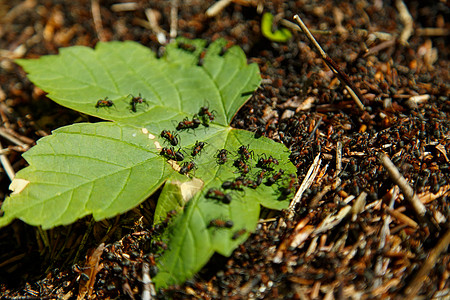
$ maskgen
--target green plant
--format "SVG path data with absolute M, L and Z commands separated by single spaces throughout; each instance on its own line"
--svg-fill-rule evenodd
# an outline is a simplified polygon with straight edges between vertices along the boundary
M 270 40 L 276 42 L 287 42 L 292 37 L 292 33 L 286 28 L 281 28 L 277 30 L 273 31 L 273 21 L 274 17 L 271 13 L 267 12 L 263 14 L 261 22 L 261 31 L 263 35 L 264 36 Z
M 282 209 L 288 206 L 289 178 L 283 176 L 273 185 L 266 181 L 282 168 L 286 176 L 296 171 L 288 159 L 288 151 L 284 146 L 264 137 L 257 139 L 248 131 L 233 129 L 229 125 L 234 115 L 258 86 L 261 79 L 256 64 L 247 65 L 245 56 L 240 48 L 232 47 L 220 55 L 226 41 L 218 40 L 205 49 L 205 42 L 200 40 L 180 40 L 167 46 L 166 54 L 160 59 L 148 49 L 134 42 L 99 43 L 95 50 L 85 47 L 62 48 L 59 55 L 45 56 L 37 60 L 17 60 L 34 83 L 48 93 L 48 97 L 63 106 L 113 122 L 81 123 L 59 128 L 50 135 L 38 141 L 36 146 L 23 155 L 30 165 L 19 172 L 11 185 L 13 192 L 3 203 L 4 216 L 0 218 L 0 227 L 6 225 L 16 218 L 44 229 L 69 224 L 91 213 L 95 220 L 109 218 L 129 210 L 141 203 L 165 183 L 159 198 L 155 214 L 155 222 L 163 220 L 169 211 L 178 211 L 165 235 L 169 239 L 168 249 L 158 262 L 160 271 L 154 280 L 158 287 L 180 282 L 194 275 L 209 259 L 214 252 L 228 256 L 256 227 L 261 205 L 273 209 Z M 221 220 L 234 225 L 223 228 L 214 225 L 213 220 Z M 201 141 L 202 148 L 196 156 L 191 152 Z M 245 170 L 238 160 L 250 169 L 245 177 L 239 178 Z M 264 181 L 254 184 L 262 171 Z M 217 153 L 228 155 L 226 160 Z M 222 187 L 225 181 L 232 185 Z M 204 59 L 199 66 L 200 54 Z M 191 47 L 183 47 L 187 42 Z

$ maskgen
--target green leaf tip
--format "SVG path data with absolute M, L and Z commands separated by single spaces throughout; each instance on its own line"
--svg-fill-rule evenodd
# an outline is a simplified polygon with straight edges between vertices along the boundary
M 263 14 L 261 22 L 261 29 L 263 36 L 264 36 L 268 39 L 275 42 L 282 42 L 282 43 L 286 42 L 291 39 L 292 35 L 292 33 L 286 28 L 281 28 L 275 31 L 272 31 L 273 21 L 274 17 L 271 13 L 267 12 Z

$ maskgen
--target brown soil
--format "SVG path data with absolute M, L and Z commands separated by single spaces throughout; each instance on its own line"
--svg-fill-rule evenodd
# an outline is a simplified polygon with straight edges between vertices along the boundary
M 161 30 L 170 32 L 172 3 L 178 3 L 176 35 L 213 41 L 221 37 L 242 48 L 250 61 L 258 63 L 264 80 L 260 88 L 234 118 L 232 126 L 251 130 L 285 144 L 292 152 L 291 159 L 298 169 L 299 183 L 303 181 L 316 156 L 320 153 L 322 161 L 312 184 L 303 194 L 292 218 L 287 213 L 265 212 L 258 230 L 228 258 L 217 256 L 194 278 L 182 285 L 158 292 L 157 298 L 244 299 L 374 298 L 401 297 L 445 298 L 450 296 L 449 213 L 450 170 L 449 25 L 450 7 L 445 1 L 409 1 L 406 8 L 412 18 L 412 35 L 402 42 L 401 35 L 406 25 L 396 5 L 402 1 L 235 1 L 214 17 L 208 18 L 204 12 L 216 1 L 140 1 L 129 11 L 122 10 L 117 1 L 12 0 L 0 2 L 0 104 L 1 132 L 17 137 L 18 144 L 2 134 L 0 141 L 15 172 L 27 166 L 20 154 L 53 129 L 75 122 L 94 120 L 59 106 L 46 98 L 44 93 L 30 83 L 25 74 L 11 59 L 56 54 L 59 48 L 75 45 L 93 46 L 100 40 L 135 40 L 162 54 L 163 49 L 146 20 L 145 9 L 152 8 L 158 17 Z M 92 297 L 98 299 L 141 299 L 143 285 L 141 281 L 142 261 L 150 264 L 150 275 L 155 273 L 153 257 L 164 245 L 151 239 L 163 229 L 150 227 L 155 199 L 149 199 L 140 207 L 115 219 L 95 223 L 88 217 L 70 226 L 44 232 L 18 221 L 0 230 L 0 299 L 74 299 L 86 282 L 81 270 L 71 266 L 93 257 L 92 250 L 104 242 L 107 246 L 101 259 L 104 269 L 97 274 Z M 360 109 L 303 33 L 297 31 L 288 43 L 274 43 L 261 36 L 258 3 L 277 20 L 291 20 L 298 13 L 324 49 L 363 96 L 364 112 Z M 425 206 L 425 214 L 420 216 L 408 200 L 405 191 L 396 189 L 396 177 L 388 173 L 378 157 L 384 152 L 394 163 Z M 7 196 L 10 180 L 5 172 L 0 172 L 0 200 Z M 327 223 L 327 218 L 335 217 L 351 206 L 350 216 Z M 342 161 L 337 161 L 341 144 Z

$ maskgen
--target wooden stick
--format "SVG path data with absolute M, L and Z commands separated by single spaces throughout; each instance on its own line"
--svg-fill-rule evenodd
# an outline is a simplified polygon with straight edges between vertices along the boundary
M 415 193 L 411 186 L 410 186 L 406 180 L 401 174 L 386 154 L 382 153 L 378 153 L 378 158 L 381 163 L 388 172 L 391 178 L 399 187 L 402 191 L 404 195 L 406 200 L 411 204 L 414 210 L 420 217 L 424 216 L 426 212 L 426 208 Z
M 400 35 L 399 40 L 403 45 L 407 45 L 408 44 L 408 40 L 412 34 L 413 32 L 413 19 L 411 15 L 408 10 L 407 6 L 405 4 L 402 0 L 396 0 L 395 4 L 399 12 L 399 16 L 401 20 L 404 25 L 404 27 Z
M 313 44 L 321 56 L 321 57 L 328 66 L 338 77 L 345 85 L 345 87 L 359 108 L 364 112 L 365 108 L 363 102 L 365 100 L 363 95 L 360 92 L 352 83 L 346 74 L 342 72 L 335 62 L 330 58 L 315 39 L 307 27 L 298 15 L 295 15 L 294 18 L 302 30 Z
M 6 153 L 2 153 L 0 156 L 0 162 L 3 167 L 3 168 L 10 179 L 12 182 L 15 177 L 15 172 L 13 168 L 6 155 Z M 3 147 L 0 141 L 0 149 L 4 148 Z
M 177 37 L 178 17 L 178 12 L 179 0 L 172 0 L 171 3 L 171 7 L 170 16 L 171 20 L 170 25 L 170 30 L 169 35 L 171 40 L 173 40 Z
M 305 190 L 310 186 L 316 177 L 322 160 L 320 158 L 320 152 L 315 158 L 306 175 L 301 185 L 290 204 L 289 207 L 288 219 L 292 219 L 292 218 L 294 214 L 295 207 L 301 200 L 302 195 Z
M 450 230 L 448 230 L 443 236 L 438 243 L 430 252 L 426 260 L 414 278 L 405 289 L 405 299 L 411 299 L 415 298 L 414 296 L 418 293 L 424 282 L 426 277 L 433 268 L 437 262 L 440 254 L 448 247 L 450 240 Z
M 91 9 L 93 18 L 94 26 L 95 29 L 98 37 L 100 41 L 104 42 L 108 40 L 107 39 L 104 33 L 102 22 L 99 0 L 91 0 Z

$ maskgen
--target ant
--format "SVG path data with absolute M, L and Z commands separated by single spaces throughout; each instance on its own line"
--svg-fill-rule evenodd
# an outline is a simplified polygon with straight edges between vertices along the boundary
M 209 122 L 214 120 L 215 118 L 215 116 L 214 111 L 209 112 L 209 107 L 205 106 L 201 107 L 199 112 L 198 115 L 202 119 L 202 123 L 205 127 L 209 127 Z
M 266 185 L 270 185 L 269 186 L 274 184 L 277 180 L 279 180 L 284 173 L 284 170 L 282 169 L 280 169 L 278 173 L 277 173 L 271 177 L 267 179 Z
M 244 159 L 239 159 L 235 160 L 233 165 L 238 168 L 241 173 L 246 174 L 249 172 L 249 166 L 242 160 Z
M 283 187 L 281 190 L 282 196 L 286 197 L 287 196 L 292 193 L 295 187 L 295 184 L 297 180 L 296 176 L 294 174 L 290 174 L 290 180 L 287 187 Z
M 196 49 L 197 48 L 193 45 L 185 43 L 179 42 L 177 46 L 178 46 L 178 48 L 185 50 L 189 52 L 194 52 Z
M 257 139 L 264 135 L 265 131 L 265 127 L 264 126 L 260 126 L 258 127 L 257 127 L 255 132 L 254 137 Z
M 164 138 L 169 141 L 172 146 L 176 146 L 178 143 L 178 135 L 177 135 L 170 131 L 166 130 L 162 130 L 161 134 L 159 135 L 163 138 Z
M 141 104 L 144 103 L 148 106 L 146 99 L 144 99 L 141 95 L 141 93 L 140 92 L 138 97 L 136 97 L 130 94 L 129 96 L 133 97 L 132 98 L 130 102 L 131 110 L 132 112 L 136 112 L 137 111 L 136 108 L 137 104 Z
M 109 100 L 108 97 L 106 97 L 103 99 L 98 100 L 95 106 L 95 108 L 110 107 L 115 106 L 115 105 L 112 100 Z
M 184 121 L 179 122 L 176 128 L 176 130 L 193 129 L 198 128 L 201 123 L 201 122 L 197 117 L 196 119 L 195 115 L 191 122 L 187 117 L 183 120 Z
M 260 172 L 257 177 L 255 182 L 256 186 L 259 186 L 261 184 L 265 174 L 268 171 L 264 170 Z
M 273 168 L 269 165 L 273 164 L 277 165 L 279 164 L 278 160 L 277 160 L 271 156 L 268 157 L 268 159 L 264 153 L 263 156 L 264 157 L 260 157 L 257 164 L 256 165 L 257 167 L 262 168 L 267 170 Z
M 243 185 L 247 187 L 249 187 L 253 189 L 256 189 L 259 185 L 258 183 L 250 179 L 243 179 Z
M 247 230 L 246 229 L 242 229 L 237 231 L 233 234 L 232 239 L 232 240 L 236 240 L 237 239 L 247 232 Z
M 192 160 L 191 162 L 187 162 L 183 163 L 183 164 L 180 169 L 179 173 L 182 174 L 186 174 L 190 171 L 197 168 L 194 162 Z
M 210 188 L 207 192 L 205 197 L 211 199 L 219 200 L 220 201 L 225 204 L 230 204 L 232 199 L 230 194 L 226 194 L 218 189 Z
M 195 156 L 200 153 L 201 149 L 202 150 L 206 143 L 205 142 L 201 142 L 197 141 L 196 142 L 193 149 L 192 154 L 192 156 Z
M 243 178 L 239 177 L 232 181 L 224 181 L 222 184 L 222 188 L 225 189 L 229 189 L 243 191 L 243 187 L 245 184 Z
M 178 150 L 179 151 L 175 151 L 173 147 L 168 148 L 166 147 L 165 147 L 161 149 L 160 154 L 166 157 L 166 158 L 178 161 L 182 161 L 184 159 L 184 155 Z
M 246 146 L 243 145 L 239 147 L 238 152 L 243 160 L 247 160 L 253 156 L 254 154 L 252 150 L 250 152 Z
M 212 227 L 223 228 L 229 228 L 233 227 L 234 224 L 233 221 L 229 220 L 225 221 L 220 219 L 214 219 L 210 221 L 208 225 L 208 228 Z
M 227 156 L 229 152 L 228 150 L 224 149 L 220 149 L 217 154 L 216 159 L 217 157 L 217 163 L 220 164 L 224 164 L 227 160 Z

